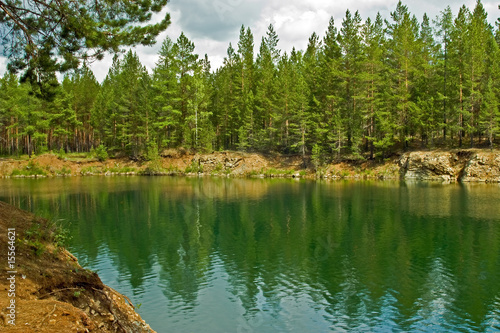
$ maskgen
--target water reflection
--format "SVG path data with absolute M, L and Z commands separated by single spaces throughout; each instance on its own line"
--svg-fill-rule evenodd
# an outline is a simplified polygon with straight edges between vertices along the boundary
M 40 214 L 65 218 L 73 236 L 71 248 L 83 264 L 98 271 L 104 282 L 129 295 L 135 303 L 142 303 L 141 314 L 158 332 L 175 331 L 235 332 L 374 331 L 493 331 L 499 329 L 500 269 L 500 187 L 496 185 L 440 185 L 419 183 L 361 182 L 300 182 L 280 180 L 242 180 L 224 179 L 116 177 L 84 178 L 29 180 L 0 180 L 0 198 Z

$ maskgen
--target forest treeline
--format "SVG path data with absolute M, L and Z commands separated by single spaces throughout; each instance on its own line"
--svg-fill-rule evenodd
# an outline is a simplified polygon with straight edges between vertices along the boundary
M 28 154 L 61 149 L 67 152 L 85 152 L 101 145 L 109 151 L 137 158 L 167 148 L 193 148 L 199 150 L 217 150 L 228 149 L 325 156 L 344 156 L 372 158 L 412 146 L 426 147 L 493 146 L 500 139 L 500 31 L 489 24 L 483 4 L 479 0 L 472 11 L 463 5 L 456 17 L 448 6 L 434 21 L 425 16 L 420 22 L 401 1 L 385 21 L 380 15 L 363 20 L 358 13 L 347 11 L 338 30 L 332 17 L 323 38 L 313 32 L 306 50 L 280 51 L 278 35 L 271 24 L 255 55 L 254 37 L 250 28 L 242 26 L 237 44 L 230 44 L 222 66 L 213 72 L 206 54 L 201 60 L 194 52 L 195 45 L 182 33 L 175 42 L 168 38 L 163 42 L 155 68 L 150 74 L 133 51 L 115 59 L 105 80 L 100 84 L 86 66 L 65 76 L 59 83 L 54 72 L 37 73 L 36 80 L 24 80 L 13 74 L 5 74 L 0 83 L 0 155 Z

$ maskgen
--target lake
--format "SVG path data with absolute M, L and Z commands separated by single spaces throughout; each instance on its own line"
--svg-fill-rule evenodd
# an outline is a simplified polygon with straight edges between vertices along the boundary
M 328 182 L 275 179 L 248 179 L 157 177 L 74 177 L 45 179 L 0 179 L 0 199 L 45 217 L 60 219 L 71 232 L 70 251 L 78 257 L 81 265 L 98 272 L 103 282 L 129 297 L 139 308 L 138 313 L 158 332 L 478 332 L 494 332 L 500 330 L 500 185 L 345 181 Z

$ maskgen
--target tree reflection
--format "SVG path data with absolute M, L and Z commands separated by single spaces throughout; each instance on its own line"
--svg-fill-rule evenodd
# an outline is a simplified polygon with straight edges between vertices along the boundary
M 67 219 L 72 236 L 72 249 L 78 255 L 86 257 L 90 263 L 101 260 L 103 247 L 122 277 L 135 290 L 142 289 L 148 277 L 157 274 L 163 294 L 173 308 L 193 309 L 200 305 L 200 294 L 221 278 L 220 271 L 227 275 L 227 290 L 242 308 L 247 324 L 264 322 L 265 315 L 292 319 L 302 302 L 308 302 L 309 310 L 321 315 L 330 329 L 363 330 L 417 330 L 422 327 L 451 329 L 466 322 L 474 331 L 498 326 L 500 287 L 500 214 L 498 210 L 499 188 L 449 185 L 348 182 L 327 183 L 255 180 L 177 178 L 137 178 L 78 181 L 78 191 L 72 189 L 72 180 L 52 180 L 50 195 L 43 193 L 44 182 L 31 182 L 18 187 L 10 180 L 0 191 L 0 197 L 24 208 L 59 215 Z

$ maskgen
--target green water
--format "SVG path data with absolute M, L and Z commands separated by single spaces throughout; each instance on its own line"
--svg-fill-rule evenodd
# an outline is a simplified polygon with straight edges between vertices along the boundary
M 288 180 L 259 180 L 153 177 L 90 177 L 86 178 L 0 180 L 0 199 L 45 216 L 63 219 L 73 235 L 70 248 L 84 266 L 98 272 L 104 283 L 129 296 L 133 303 L 140 304 L 139 313 L 157 332 L 409 332 L 494 332 L 500 330 L 500 185 L 474 185 L 374 182 L 335 182 L 329 183 Z

